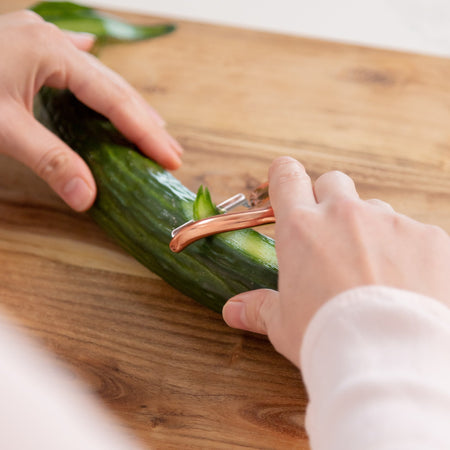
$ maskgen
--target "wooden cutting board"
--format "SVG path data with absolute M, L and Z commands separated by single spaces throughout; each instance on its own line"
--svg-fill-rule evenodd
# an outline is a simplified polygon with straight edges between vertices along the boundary
M 278 155 L 290 155 L 302 161 L 314 178 L 328 170 L 340 169 L 354 178 L 362 198 L 383 198 L 399 211 L 422 221 L 434 223 L 450 232 L 450 60 L 190 22 L 179 21 L 176 33 L 153 41 L 111 46 L 102 51 L 101 60 L 131 82 L 168 122 L 168 130 L 185 146 L 184 165 L 175 175 L 193 191 L 202 183 L 209 186 L 217 202 L 237 192 L 247 192 L 266 178 L 269 164 Z M 122 422 L 152 448 L 209 448 L 308 449 L 304 420 L 307 397 L 299 372 L 273 350 L 267 338 L 229 329 L 216 314 L 186 298 L 131 259 L 105 236 L 86 215 L 73 213 L 50 189 L 27 169 L 11 160 L 0 156 L 0 299 L 2 306 L 61 359 L 69 363 L 77 377 L 85 380 Z M 27 6 L 28 2 L 2 1 L 0 13 Z M 135 22 L 158 22 L 157 18 L 124 15 Z

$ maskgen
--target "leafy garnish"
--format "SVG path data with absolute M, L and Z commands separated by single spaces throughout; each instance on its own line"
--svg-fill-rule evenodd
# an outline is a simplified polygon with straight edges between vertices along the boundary
M 212 201 L 210 193 L 207 187 L 204 188 L 201 184 L 197 192 L 196 198 L 193 205 L 193 214 L 194 220 L 198 220 L 212 216 L 213 216 L 219 213 L 218 209 Z
M 134 41 L 152 38 L 166 34 L 175 30 L 174 24 L 146 25 L 137 25 L 128 23 L 114 16 L 108 14 L 104 14 L 94 9 L 71 2 L 41 2 L 31 7 L 30 9 L 40 15 L 43 19 L 56 25 L 61 29 L 79 32 L 86 32 L 95 35 L 102 44 L 108 41 Z

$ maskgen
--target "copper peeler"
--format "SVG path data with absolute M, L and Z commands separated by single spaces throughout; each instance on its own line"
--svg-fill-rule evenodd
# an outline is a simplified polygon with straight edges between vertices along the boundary
M 214 234 L 242 229 L 275 222 L 275 216 L 269 202 L 268 185 L 267 181 L 258 187 L 247 196 L 241 193 L 235 195 L 216 206 L 222 213 L 218 215 L 195 221 L 190 221 L 176 228 L 172 232 L 172 239 L 170 243 L 170 249 L 174 252 L 180 252 L 192 243 L 200 239 Z M 228 212 L 239 206 L 248 207 L 248 211 Z

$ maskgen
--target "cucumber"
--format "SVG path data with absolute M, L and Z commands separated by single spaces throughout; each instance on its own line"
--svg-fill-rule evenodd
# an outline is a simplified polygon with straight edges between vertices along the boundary
M 35 112 L 37 118 L 62 139 L 86 161 L 94 176 L 98 190 L 96 201 L 89 212 L 95 221 L 120 245 L 146 267 L 181 292 L 213 310 L 219 312 L 230 297 L 242 292 L 259 288 L 277 288 L 278 268 L 273 239 L 250 229 L 224 233 L 203 239 L 191 245 L 181 253 L 173 253 L 169 247 L 172 229 L 194 218 L 216 214 L 217 210 L 211 200 L 207 189 L 200 189 L 197 197 L 171 174 L 156 163 L 144 156 L 103 116 L 83 105 L 69 91 L 43 88 L 37 97 Z

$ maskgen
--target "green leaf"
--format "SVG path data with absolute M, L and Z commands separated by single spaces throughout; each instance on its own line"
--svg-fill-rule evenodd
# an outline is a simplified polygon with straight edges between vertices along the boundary
M 60 28 L 66 30 L 81 32 L 85 32 L 93 34 L 103 43 L 106 41 L 134 41 L 152 38 L 166 34 L 175 30 L 175 26 L 171 24 L 147 25 L 134 25 L 126 22 L 114 16 L 103 14 L 91 8 L 69 2 L 41 2 L 29 8 L 38 14 L 45 20 L 54 24 Z
M 194 220 L 198 220 L 212 216 L 216 215 L 220 212 L 212 201 L 211 196 L 209 190 L 201 185 L 197 192 L 196 198 L 193 205 L 193 214 Z

